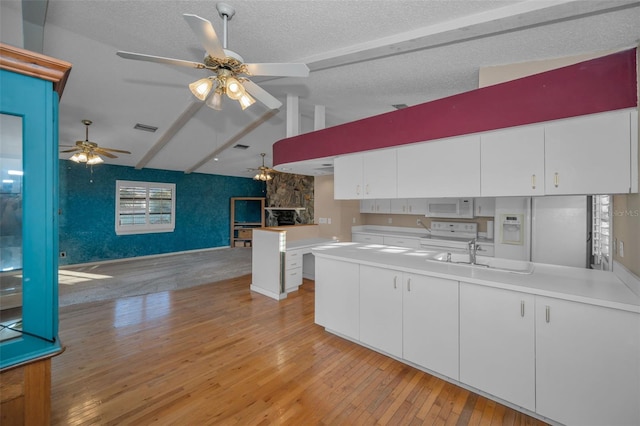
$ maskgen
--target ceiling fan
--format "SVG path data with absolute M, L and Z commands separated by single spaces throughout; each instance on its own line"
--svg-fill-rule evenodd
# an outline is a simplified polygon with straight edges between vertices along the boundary
M 105 161 L 99 155 L 103 155 L 110 158 L 118 158 L 113 152 L 128 154 L 132 153 L 125 150 L 101 147 L 96 143 L 88 140 L 88 129 L 92 122 L 93 121 L 84 119 L 82 123 L 86 126 L 85 141 L 76 141 L 75 146 L 69 149 L 60 152 L 65 153 L 75 152 L 69 159 L 78 163 L 86 163 L 89 165 L 93 165 L 102 163 Z M 60 145 L 63 147 L 68 147 L 68 145 Z
M 118 51 L 117 55 L 123 58 L 210 70 L 214 75 L 200 79 L 188 85 L 194 96 L 216 110 L 221 110 L 222 95 L 226 94 L 229 98 L 239 102 L 243 110 L 255 102 L 254 97 L 271 109 L 277 109 L 283 104 L 258 85 L 249 80 L 248 76 L 308 77 L 309 69 L 305 63 L 244 63 L 243 59 L 239 54 L 227 49 L 227 23 L 234 16 L 235 11 L 230 5 L 221 2 L 216 4 L 216 8 L 223 21 L 223 41 L 221 45 L 211 22 L 196 15 L 190 14 L 183 14 L 183 16 L 204 47 L 206 52 L 202 63 L 123 51 Z
M 253 178 L 254 180 L 263 181 L 268 181 L 273 179 L 273 173 L 278 172 L 271 168 L 265 166 L 264 159 L 266 155 L 265 153 L 261 153 L 262 159 L 262 165 L 257 168 L 250 168 L 246 170 L 251 171 L 257 171 L 257 174 Z

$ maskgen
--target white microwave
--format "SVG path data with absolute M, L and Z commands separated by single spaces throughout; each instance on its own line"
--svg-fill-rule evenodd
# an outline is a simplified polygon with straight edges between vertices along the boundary
M 435 198 L 433 199 L 427 199 L 427 208 L 426 217 L 443 218 L 474 218 L 474 207 L 473 198 Z

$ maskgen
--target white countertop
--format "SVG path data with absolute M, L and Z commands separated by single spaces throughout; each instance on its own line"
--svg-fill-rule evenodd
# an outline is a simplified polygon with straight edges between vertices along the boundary
M 291 241 L 287 241 L 286 245 L 286 249 L 289 250 L 302 249 L 325 244 L 330 244 L 335 242 L 334 240 L 326 238 L 307 238 L 309 239 L 304 239 Z
M 380 267 L 392 268 L 400 271 L 462 281 L 537 295 L 562 299 L 640 313 L 640 297 L 633 293 L 623 282 L 610 272 L 579 268 L 536 263 L 532 274 L 527 275 L 425 260 L 430 251 L 370 244 L 349 243 L 333 243 L 314 247 L 312 251 L 316 256 Z
M 393 237 L 412 238 L 421 238 L 432 239 L 431 234 L 422 228 L 393 227 L 389 227 L 370 225 L 366 225 L 362 226 L 356 226 L 352 227 L 352 233 L 369 234 Z M 482 237 L 478 237 L 477 240 L 479 243 L 490 244 L 494 243 L 493 239 L 489 239 Z M 432 237 L 436 240 L 446 240 L 446 237 Z

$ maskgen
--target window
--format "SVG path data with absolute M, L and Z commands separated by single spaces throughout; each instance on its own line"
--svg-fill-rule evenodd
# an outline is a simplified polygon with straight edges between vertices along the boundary
M 597 269 L 610 270 L 610 239 L 611 227 L 610 205 L 611 197 L 608 195 L 594 195 L 592 198 L 592 216 L 593 220 L 592 229 L 592 240 L 593 268 Z
M 142 182 L 122 181 L 117 180 L 116 185 L 116 235 L 164 232 L 173 232 L 175 225 L 175 184 Z

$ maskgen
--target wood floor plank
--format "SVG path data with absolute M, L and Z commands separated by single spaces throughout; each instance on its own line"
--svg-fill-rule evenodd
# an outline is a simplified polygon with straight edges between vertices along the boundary
M 376 352 L 326 332 L 314 323 L 314 282 L 305 280 L 300 290 L 279 302 L 249 291 L 250 275 L 215 283 L 171 291 L 66 306 L 60 308 L 60 334 L 67 351 L 52 360 L 52 425 L 186 424 L 215 425 L 346 425 L 478 424 L 482 421 L 539 425 L 543 423 Z M 162 270 L 170 269 L 165 258 Z

